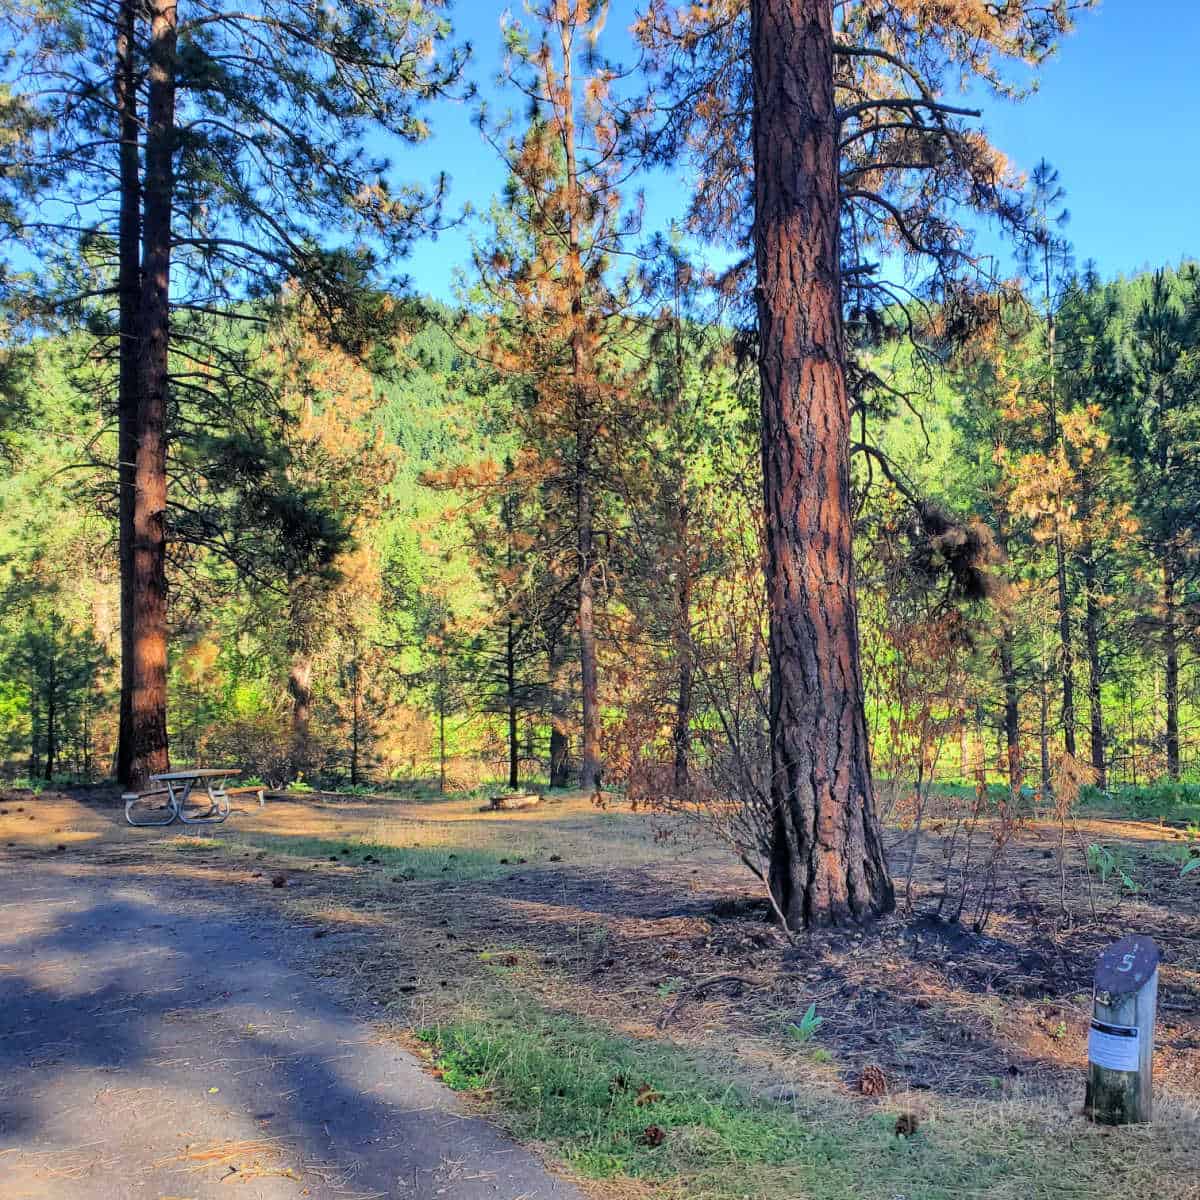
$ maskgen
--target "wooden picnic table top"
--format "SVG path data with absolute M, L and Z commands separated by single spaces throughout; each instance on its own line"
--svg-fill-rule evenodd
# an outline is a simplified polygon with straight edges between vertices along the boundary
M 240 768 L 197 768 L 195 769 L 156 774 L 149 777 L 152 782 L 182 781 L 190 779 L 198 779 L 231 776 L 241 774 Z

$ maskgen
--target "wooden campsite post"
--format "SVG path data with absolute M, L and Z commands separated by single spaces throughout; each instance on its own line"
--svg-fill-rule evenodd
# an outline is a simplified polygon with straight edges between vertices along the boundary
M 1088 1077 L 1084 1112 L 1097 1123 L 1116 1125 L 1150 1122 L 1152 1113 L 1152 1063 L 1157 994 L 1159 953 L 1152 939 L 1132 935 L 1105 948 L 1097 963 L 1094 980 L 1094 1009 L 1088 1044 Z

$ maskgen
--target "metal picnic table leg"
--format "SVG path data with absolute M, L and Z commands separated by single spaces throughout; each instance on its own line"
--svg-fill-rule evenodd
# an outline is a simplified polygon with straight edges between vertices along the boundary
M 189 780 L 179 804 L 180 821 L 189 824 L 220 823 L 229 816 L 229 805 L 223 789 L 219 787 L 215 794 L 213 790 L 213 777 L 207 777 L 204 782 L 209 801 L 209 808 L 207 812 L 193 816 L 185 816 L 184 808 L 198 780 L 194 779 Z
M 225 780 L 222 776 L 219 780 L 210 779 L 207 785 L 210 798 L 213 805 L 213 812 L 218 815 L 210 816 L 210 820 L 216 823 L 223 822 L 229 816 L 231 809 L 230 801 L 225 789 Z M 217 785 L 216 792 L 213 789 L 215 781 Z
M 168 780 L 166 789 L 168 798 L 166 806 L 168 813 L 166 819 L 156 820 L 135 820 L 133 814 L 134 806 L 143 798 L 137 793 L 125 793 L 125 817 L 128 824 L 134 827 L 144 827 L 165 826 L 174 822 L 178 816 L 178 812 L 173 791 Z

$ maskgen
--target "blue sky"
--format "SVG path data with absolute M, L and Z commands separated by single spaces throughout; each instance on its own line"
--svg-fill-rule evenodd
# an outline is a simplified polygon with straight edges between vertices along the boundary
M 1039 92 L 1019 105 L 987 99 L 982 125 L 1017 165 L 1028 170 L 1043 156 L 1059 169 L 1072 216 L 1067 230 L 1079 261 L 1094 258 L 1106 277 L 1200 254 L 1200 92 L 1195 85 L 1200 29 L 1200 3 L 1192 0 L 1104 0 L 1098 9 L 1082 17 L 1077 30 L 1043 71 Z M 399 153 L 395 163 L 399 177 L 428 177 L 443 169 L 450 175 L 452 206 L 469 202 L 482 211 L 503 184 L 503 173 L 473 124 L 474 105 L 441 104 L 431 114 L 435 136 L 425 145 Z M 499 61 L 499 19 L 507 6 L 520 15 L 520 0 L 510 6 L 491 0 L 458 0 L 454 15 L 459 36 L 472 42 L 475 52 L 470 71 L 494 109 L 519 103 L 494 87 Z M 457 229 L 417 248 L 406 266 L 418 291 L 450 299 L 454 268 L 468 262 L 466 229 Z M 647 222 L 662 227 L 687 204 L 686 181 L 659 175 L 647 187 Z M 629 57 L 627 32 L 636 0 L 614 0 L 604 46 L 614 57 Z

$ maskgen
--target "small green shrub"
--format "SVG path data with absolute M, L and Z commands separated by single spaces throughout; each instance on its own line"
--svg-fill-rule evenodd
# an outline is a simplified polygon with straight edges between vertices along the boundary
M 1101 884 L 1107 885 L 1111 880 L 1119 884 L 1120 888 L 1130 894 L 1135 894 L 1141 889 L 1130 873 L 1131 866 L 1128 854 L 1120 847 L 1113 849 L 1105 845 L 1093 843 L 1087 847 L 1087 861 L 1089 868 L 1099 876 Z
M 805 1043 L 811 1040 L 823 1023 L 823 1018 L 817 1016 L 814 1002 L 806 1010 L 799 1022 L 789 1023 L 786 1027 L 787 1035 L 800 1042 Z
M 1142 819 L 1163 818 L 1182 816 L 1187 809 L 1200 807 L 1200 785 L 1162 781 L 1149 785 L 1117 789 L 1116 797 L 1118 805 Z

